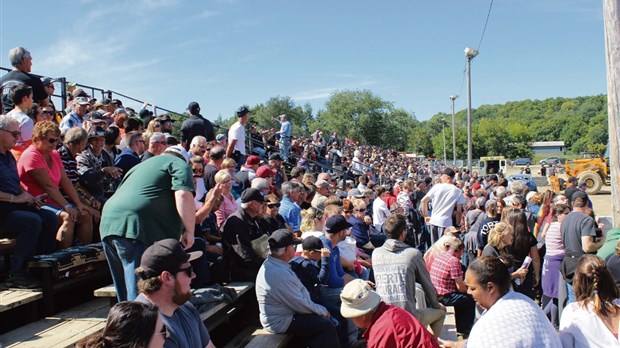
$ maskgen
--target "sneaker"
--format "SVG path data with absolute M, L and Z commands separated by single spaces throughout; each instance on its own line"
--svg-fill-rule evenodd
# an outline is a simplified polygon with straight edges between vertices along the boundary
M 39 289 L 43 286 L 42 282 L 36 279 L 30 275 L 26 273 L 21 273 L 19 274 L 14 274 L 7 278 L 5 282 L 7 287 L 11 288 L 28 289 Z

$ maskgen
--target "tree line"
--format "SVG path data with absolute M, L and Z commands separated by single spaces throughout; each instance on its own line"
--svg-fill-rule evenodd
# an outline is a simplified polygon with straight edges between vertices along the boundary
M 432 157 L 443 158 L 443 131 L 445 131 L 447 158 L 452 159 L 452 114 L 438 113 L 424 121 L 417 120 L 414 113 L 395 107 L 393 102 L 384 100 L 368 90 L 346 90 L 333 93 L 325 104 L 325 108 L 317 111 L 315 115 L 310 104 L 298 105 L 288 96 L 273 97 L 264 103 L 253 106 L 251 120 L 260 129 L 279 128 L 275 116 L 286 113 L 293 124 L 293 136 L 308 136 L 319 127 L 327 138 L 334 130 L 342 137 L 348 137 L 361 143 Z M 569 98 L 550 98 L 542 100 L 523 100 L 494 105 L 484 105 L 472 110 L 473 157 L 501 155 L 511 158 L 532 157 L 532 150 L 530 144 L 535 141 L 564 141 L 567 151 L 576 154 L 586 150 L 603 153 L 608 140 L 607 95 Z M 457 159 L 467 158 L 467 113 L 465 109 L 455 113 Z M 235 115 L 227 119 L 220 118 L 215 122 L 224 127 L 230 127 L 236 120 Z

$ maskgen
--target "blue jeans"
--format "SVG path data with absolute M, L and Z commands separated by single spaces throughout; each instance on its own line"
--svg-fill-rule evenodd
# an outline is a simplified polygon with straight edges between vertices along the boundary
M 108 236 L 103 239 L 103 245 L 107 260 L 109 266 L 119 302 L 124 301 L 133 301 L 138 295 L 137 282 L 137 278 L 135 274 L 135 269 L 139 267 L 142 255 L 148 246 L 138 240 L 130 239 L 118 236 Z
M 344 288 L 331 288 L 322 286 L 320 289 L 320 301 L 327 309 L 334 308 L 339 309 L 341 306 L 341 300 L 340 295 L 343 289 Z M 348 343 L 350 344 L 354 342 L 357 338 L 358 330 L 356 325 L 352 321 L 352 320 L 340 317 L 341 323 L 338 330 L 346 330 L 346 334 L 348 337 Z M 345 333 L 341 331 L 341 336 L 345 336 Z M 346 322 L 346 326 L 342 324 Z
M 36 254 L 45 254 L 53 252 L 56 247 L 56 233 L 58 226 L 58 218 L 53 212 L 41 209 L 41 210 L 32 209 L 24 206 L 23 209 L 17 209 L 10 212 L 0 220 L 7 234 L 16 236 L 16 243 L 10 269 L 10 273 L 13 275 L 25 272 L 28 260 Z
M 566 283 L 567 292 L 567 296 L 566 303 L 564 307 L 568 306 L 568 304 L 575 302 L 576 302 L 576 298 L 574 292 L 573 285 L 569 283 Z
M 290 141 L 290 136 L 289 138 L 285 140 L 281 140 L 279 144 L 280 154 L 284 161 L 288 161 L 289 154 L 291 142 Z
M 455 317 L 457 332 L 468 336 L 474 323 L 475 311 L 475 302 L 472 297 L 466 294 L 458 292 L 446 294 L 438 301 L 447 306 L 453 306 L 455 310 Z
M 336 330 L 331 321 L 314 314 L 294 314 L 293 319 L 286 332 L 301 337 L 307 346 L 320 348 L 327 347 L 340 347 Z

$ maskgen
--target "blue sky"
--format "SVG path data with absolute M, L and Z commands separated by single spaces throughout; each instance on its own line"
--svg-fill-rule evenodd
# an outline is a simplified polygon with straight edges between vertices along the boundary
M 349 89 L 366 89 L 425 120 L 439 112 L 451 112 L 450 94 L 460 94 L 456 106 L 458 110 L 466 108 L 466 88 L 463 77 L 465 63 L 464 48 L 478 46 L 491 0 L 380 1 L 360 0 L 303 1 L 299 0 L 224 0 L 42 1 L 3 0 L 0 4 L 0 65 L 8 68 L 7 50 L 17 46 L 27 47 L 33 55 L 33 73 L 56 77 L 65 76 L 68 80 L 117 91 L 182 113 L 193 99 L 201 104 L 203 115 L 211 119 L 231 117 L 238 106 L 263 103 L 273 96 L 290 96 L 299 105 L 310 103 L 315 114 L 334 91 Z M 480 53 L 472 63 L 472 103 L 474 107 L 516 100 L 591 95 L 606 93 L 602 0 L 495 0 Z

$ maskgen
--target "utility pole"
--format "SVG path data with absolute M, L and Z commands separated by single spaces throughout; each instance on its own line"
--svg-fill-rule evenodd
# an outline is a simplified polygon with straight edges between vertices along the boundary
M 620 227 L 620 204 L 619 200 L 620 190 L 620 179 L 617 177 L 620 172 L 620 152 L 618 151 L 620 144 L 620 112 L 619 108 L 620 98 L 620 79 L 620 0 L 603 0 L 604 24 L 606 56 L 608 99 L 609 148 L 608 148 L 611 176 L 611 187 L 612 197 L 611 201 L 612 209 L 612 217 L 613 227 Z
M 471 67 L 471 60 L 478 55 L 478 51 L 472 48 L 466 47 L 465 50 L 466 57 L 467 59 L 466 70 L 468 89 L 468 94 L 467 117 L 467 131 L 468 149 L 467 158 L 468 162 L 467 167 L 469 172 L 472 173 L 472 148 L 473 150 L 472 141 L 472 126 L 471 103 L 471 73 L 470 75 Z
M 443 143 L 444 161 L 444 165 L 447 166 L 447 156 L 446 147 L 445 128 L 445 118 L 441 118 L 442 129 L 443 137 Z
M 456 166 L 456 149 L 455 122 L 455 101 L 458 97 L 458 95 L 450 95 L 449 99 L 450 98 L 452 102 L 452 135 L 453 155 L 453 165 Z

